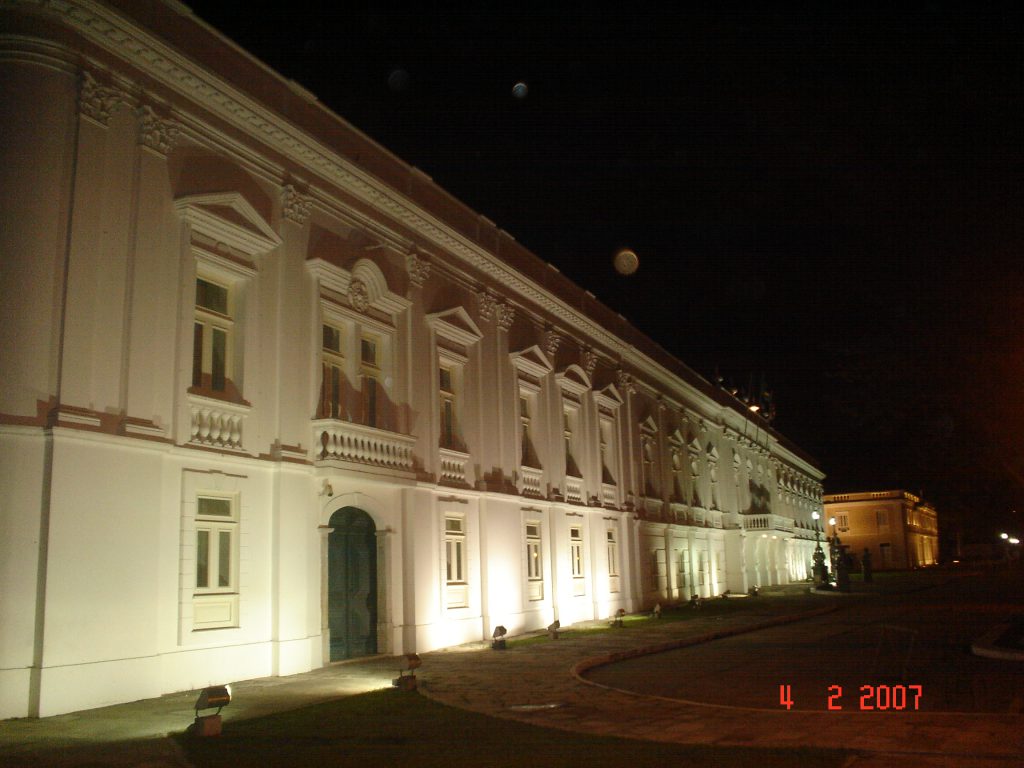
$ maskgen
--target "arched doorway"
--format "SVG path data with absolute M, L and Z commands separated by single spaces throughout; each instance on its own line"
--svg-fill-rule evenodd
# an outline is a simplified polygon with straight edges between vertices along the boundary
M 330 636 L 329 649 L 329 661 L 337 661 L 377 653 L 377 562 L 376 531 L 374 522 L 366 512 L 354 507 L 346 507 L 334 512 L 328 524 L 333 530 L 328 537 L 327 611 Z

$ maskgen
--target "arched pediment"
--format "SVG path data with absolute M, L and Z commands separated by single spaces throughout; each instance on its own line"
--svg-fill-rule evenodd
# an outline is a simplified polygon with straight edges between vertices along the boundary
M 190 226 L 193 231 L 217 243 L 221 243 L 244 254 L 255 256 L 272 250 L 282 243 L 281 239 L 243 195 L 233 192 L 196 194 L 180 197 L 174 201 L 175 210 Z
M 390 315 L 396 314 L 409 306 L 409 301 L 391 291 L 386 278 L 379 266 L 372 260 L 364 257 L 357 260 L 353 265 L 351 271 L 351 280 L 361 282 L 366 288 L 369 305 Z
M 564 371 L 556 375 L 556 381 L 560 387 L 564 392 L 578 396 L 591 389 L 591 379 L 579 365 L 573 364 L 567 367 Z

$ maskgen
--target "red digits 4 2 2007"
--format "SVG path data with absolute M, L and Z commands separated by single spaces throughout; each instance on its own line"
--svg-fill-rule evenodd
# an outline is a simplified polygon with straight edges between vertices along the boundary
M 860 688 L 859 711 L 890 711 L 919 710 L 923 687 L 919 685 L 862 685 Z M 827 711 L 842 711 L 843 687 L 838 685 L 828 686 Z M 790 684 L 780 684 L 779 704 L 789 710 L 794 706 Z

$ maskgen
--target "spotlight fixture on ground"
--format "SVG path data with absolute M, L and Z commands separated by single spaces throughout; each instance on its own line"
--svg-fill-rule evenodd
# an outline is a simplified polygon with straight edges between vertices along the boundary
M 230 686 L 213 686 L 202 689 L 194 706 L 195 712 L 195 719 L 191 731 L 194 735 L 203 737 L 220 735 L 222 728 L 221 710 L 231 702 L 231 691 Z M 217 712 L 211 715 L 199 716 L 200 710 L 216 708 Z
M 497 625 L 492 634 L 492 642 L 491 646 L 493 650 L 506 650 L 506 641 L 507 629 L 502 625 Z
M 559 638 L 560 620 L 556 620 L 549 625 L 548 624 L 547 631 L 550 639 L 556 640 Z
M 393 686 L 403 690 L 416 690 L 417 686 L 417 682 L 415 671 L 422 665 L 422 661 L 418 654 L 410 653 L 402 657 L 402 666 L 399 671 L 399 677 L 392 680 Z

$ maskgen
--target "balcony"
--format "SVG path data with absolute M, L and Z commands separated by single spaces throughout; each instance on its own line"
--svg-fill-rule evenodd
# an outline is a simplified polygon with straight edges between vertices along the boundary
M 312 422 L 316 462 L 331 462 L 374 467 L 410 475 L 414 474 L 413 447 L 416 441 L 413 437 L 359 424 L 332 419 L 320 419 Z
M 251 409 L 249 406 L 189 393 L 187 397 L 191 420 L 189 444 L 234 451 L 243 451 L 244 423 Z
M 584 503 L 583 481 L 580 477 L 566 476 L 565 481 L 565 501 L 572 503 Z
M 542 489 L 542 469 L 525 466 L 520 466 L 520 480 L 519 487 L 520 493 L 524 496 L 539 498 L 544 496 Z
M 601 501 L 603 506 L 607 508 L 616 508 L 619 506 L 617 485 L 607 482 L 602 484 L 601 493 Z
M 759 514 L 757 515 L 743 515 L 743 527 L 745 530 L 762 531 L 776 531 L 790 533 L 794 532 L 794 521 L 790 518 L 772 514 Z
M 449 448 L 439 448 L 440 462 L 440 472 L 439 482 L 446 484 L 462 486 L 468 485 L 466 469 L 469 461 L 469 454 Z

